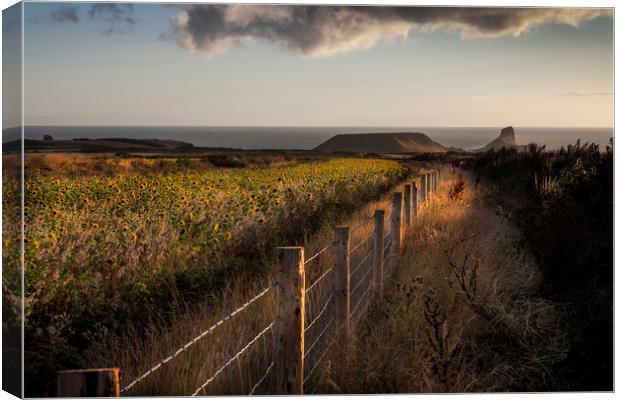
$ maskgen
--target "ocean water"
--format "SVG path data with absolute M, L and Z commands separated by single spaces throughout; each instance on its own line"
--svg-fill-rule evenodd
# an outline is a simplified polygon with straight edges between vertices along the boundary
M 421 132 L 426 134 L 433 140 L 445 146 L 472 149 L 482 147 L 498 136 L 502 127 L 186 127 L 122 126 L 26 126 L 25 135 L 26 139 L 41 139 L 44 134 L 50 134 L 56 139 L 91 138 L 173 139 L 188 142 L 201 147 L 220 147 L 242 149 L 293 149 L 308 150 L 317 146 L 335 134 L 350 133 L 394 132 Z M 579 141 L 607 145 L 614 132 L 613 128 L 581 128 L 515 127 L 516 140 L 518 144 L 538 143 L 552 150 Z M 10 132 L 6 130 L 3 133 L 3 141 L 14 140 L 19 137 L 18 131 Z

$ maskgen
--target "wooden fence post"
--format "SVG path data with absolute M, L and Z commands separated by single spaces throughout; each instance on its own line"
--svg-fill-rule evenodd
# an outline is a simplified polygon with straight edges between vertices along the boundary
M 304 365 L 305 291 L 304 247 L 278 247 L 277 252 L 277 295 L 278 307 L 276 323 L 277 341 L 274 368 L 276 375 L 277 393 L 287 395 L 295 394 L 299 395 L 303 394 Z
M 343 335 L 344 345 L 348 345 L 350 337 L 350 241 L 350 227 L 335 227 L 335 246 L 336 261 L 333 285 L 335 304 L 335 316 L 337 331 Z
M 424 175 L 425 181 L 425 203 L 429 202 L 430 200 L 431 191 L 430 182 L 430 174 L 426 174 Z
M 412 200 L 413 220 L 413 221 L 417 221 L 418 205 L 418 191 L 417 187 L 416 182 L 412 182 L 412 192 L 411 196 Z
M 57 375 L 57 397 L 120 397 L 120 381 L 118 368 L 101 368 L 99 369 L 87 369 L 59 371 Z
M 392 237 L 394 242 L 393 246 L 396 246 L 397 251 L 400 251 L 402 249 L 403 241 L 403 228 L 402 224 L 403 206 L 403 192 L 393 192 L 392 210 L 391 217 L 391 225 Z
M 423 205 L 426 201 L 426 193 L 425 176 L 426 175 L 422 174 L 419 179 L 420 183 L 420 201 Z
M 383 278 L 384 256 L 384 240 L 385 222 L 384 224 L 385 210 L 381 209 L 376 209 L 374 216 L 374 222 L 375 226 L 374 233 L 374 282 L 376 294 L 380 301 L 383 297 Z
M 411 224 L 411 208 L 412 200 L 411 202 L 412 192 L 412 186 L 410 183 L 406 183 L 405 185 L 404 183 L 404 222 L 406 227 L 409 228 Z

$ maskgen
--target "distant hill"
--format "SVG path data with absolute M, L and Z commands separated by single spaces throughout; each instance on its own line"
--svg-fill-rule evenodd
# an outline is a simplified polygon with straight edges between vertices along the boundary
M 426 135 L 422 133 L 404 132 L 397 133 L 375 133 L 353 134 L 340 134 L 334 136 L 315 148 L 315 151 L 330 153 L 337 152 L 378 153 L 432 153 L 439 152 L 443 153 L 449 150 L 443 146 L 432 140 Z
M 72 140 L 40 140 L 24 139 L 24 147 L 26 151 L 58 151 L 81 152 L 121 152 L 125 151 L 144 152 L 179 152 L 188 151 L 195 148 L 192 144 L 180 141 L 170 140 L 146 139 L 112 138 L 90 139 L 77 138 Z M 20 140 L 3 143 L 3 151 L 18 151 L 21 147 Z
M 514 127 L 510 126 L 502 129 L 500 133 L 500 136 L 482 148 L 475 150 L 481 152 L 492 150 L 498 150 L 502 148 L 522 148 L 525 146 L 521 146 L 516 143 Z

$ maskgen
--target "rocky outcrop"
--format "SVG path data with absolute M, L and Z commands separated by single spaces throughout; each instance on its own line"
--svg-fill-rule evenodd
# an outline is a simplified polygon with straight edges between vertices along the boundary
M 370 153 L 386 153 L 390 154 L 399 153 L 430 153 L 439 152 L 443 153 L 448 151 L 444 146 L 432 140 L 426 135 L 422 133 L 406 132 L 399 132 L 397 133 L 376 133 L 354 134 L 342 134 L 336 135 L 326 141 L 313 150 L 317 151 L 330 153 L 337 152 Z
M 500 136 L 482 148 L 481 148 L 476 151 L 487 151 L 492 149 L 497 150 L 502 148 L 506 148 L 519 147 L 516 142 L 514 128 L 511 126 L 501 129 Z

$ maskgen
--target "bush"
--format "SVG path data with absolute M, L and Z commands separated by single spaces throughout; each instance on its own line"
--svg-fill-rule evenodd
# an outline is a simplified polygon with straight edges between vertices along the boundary
M 543 295 L 556 301 L 569 304 L 570 308 L 568 334 L 575 340 L 564 367 L 567 371 L 565 390 L 612 390 L 612 361 L 613 209 L 613 148 L 611 143 L 602 151 L 597 144 L 577 144 L 548 153 L 543 146 L 530 145 L 526 153 L 511 149 L 485 152 L 466 165 L 497 189 L 492 200 L 508 208 L 523 236 L 523 244 L 531 249 L 541 267 L 544 276 Z

